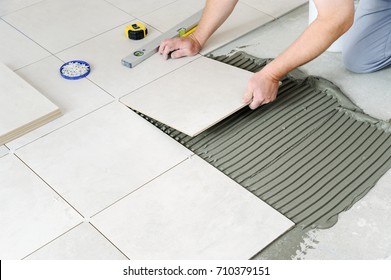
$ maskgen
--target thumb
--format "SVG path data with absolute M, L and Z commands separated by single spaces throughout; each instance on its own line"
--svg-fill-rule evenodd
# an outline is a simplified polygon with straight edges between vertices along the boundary
M 251 102 L 253 98 L 253 91 L 248 88 L 243 96 L 243 100 L 242 98 L 243 103 L 245 103 L 246 104 Z

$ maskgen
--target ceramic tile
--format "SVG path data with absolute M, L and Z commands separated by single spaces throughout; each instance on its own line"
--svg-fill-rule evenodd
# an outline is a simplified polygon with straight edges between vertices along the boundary
M 159 121 L 190 136 L 194 136 L 205 130 L 246 105 L 241 101 L 247 85 L 248 79 L 252 76 L 251 72 L 234 67 L 205 57 L 202 57 L 172 72 L 128 95 L 121 99 L 122 102 L 131 108 Z
M 249 259 L 255 254 L 291 227 L 293 223 L 239 185 L 198 157 L 194 156 L 154 180 L 124 199 L 92 218 L 93 224 L 131 259 Z
M 90 81 L 86 79 L 76 80 L 66 80 L 60 76 L 59 69 L 63 62 L 55 57 L 50 57 L 17 71 L 20 76 L 36 88 L 43 94 L 59 106 L 63 115 L 59 118 L 7 144 L 8 147 L 14 150 L 43 136 L 71 122 L 114 100 L 110 95 L 95 85 Z
M 178 0 L 157 10 L 144 16 L 140 17 L 140 19 L 162 32 L 166 32 L 172 28 L 176 25 L 194 14 L 200 10 L 204 8 L 206 0 Z
M 206 54 L 215 49 L 222 46 L 260 26 L 272 20 L 272 17 L 254 8 L 242 3 L 238 3 L 233 12 L 223 25 L 215 32 L 205 45 L 200 54 Z M 205 1 L 179 0 L 156 11 L 145 16 L 141 17 L 144 21 L 153 26 L 162 32 L 165 32 L 180 22 L 189 17 L 199 10 L 203 9 Z M 175 18 L 171 15 L 175 13 Z
M 127 258 L 117 249 L 93 227 L 88 223 L 85 222 L 79 225 L 75 228 L 71 230 L 27 257 L 28 260 L 127 260 Z
M 239 1 L 255 8 L 272 16 L 276 18 L 281 16 L 298 7 L 306 3 L 308 3 L 308 0 L 276 0 L 272 1 L 266 0 L 241 0 Z
M 249 6 L 239 2 L 236 6 L 233 12 L 223 25 L 212 35 L 203 48 L 200 53 L 204 55 L 242 36 L 258 27 L 263 25 L 273 20 L 274 19 L 270 16 Z
M 19 259 L 24 257 L 81 222 L 81 217 L 36 175 L 18 159 L 13 155 L 8 155 L 0 159 L 0 259 Z
M 58 52 L 111 29 L 133 19 L 133 17 L 103 0 L 83 0 L 85 1 L 71 0 L 66 1 L 60 0 L 45 0 L 36 4 L 3 17 L 3 19 L 25 34 L 30 38 L 51 52 L 54 53 Z
M 18 10 L 29 6 L 39 2 L 43 0 L 17 0 L 19 1 L 11 0 L 1 0 L 0 7 L 0 16 L 11 13 Z
M 21 33 L 2 20 L 0 18 L 0 60 L 10 68 L 14 70 L 39 60 L 46 57 L 51 54 L 41 47 Z
M 149 33 L 145 39 L 136 41 L 128 39 L 125 35 L 124 30 L 125 26 L 135 22 L 130 22 L 124 25 L 74 47 L 58 54 L 59 57 L 66 61 L 76 57 L 80 57 L 89 62 L 93 68 L 89 76 L 91 80 L 115 97 L 121 97 L 132 91 L 189 62 L 196 58 L 192 57 L 176 60 L 164 60 L 162 56 L 157 54 L 149 58 L 133 68 L 127 68 L 121 64 L 121 59 L 127 56 L 132 52 L 141 48 L 146 44 L 162 34 L 148 25 Z
M 120 103 L 114 102 L 22 148 L 16 152 L 21 158 L 60 194 L 85 216 L 89 216 L 95 213 L 131 192 L 168 169 L 177 164 L 192 153 Z
M 161 8 L 167 5 L 176 1 L 177 0 L 143 0 L 141 5 L 139 0 L 106 0 L 109 2 L 126 12 L 135 17 L 138 18 Z
M 3 145 L 1 146 L 0 147 L 0 157 L 2 157 L 6 155 L 7 153 L 8 155 L 9 150 Z
M 61 114 L 58 107 L 33 87 L 7 67 L 4 64 L 0 63 L 0 117 L 1 121 L 0 126 L 0 145 L 8 142 L 25 133 L 45 124 L 51 120 L 57 117 Z

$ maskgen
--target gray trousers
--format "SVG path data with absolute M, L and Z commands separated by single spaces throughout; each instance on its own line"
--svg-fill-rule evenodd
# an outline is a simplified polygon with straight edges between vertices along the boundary
M 391 0 L 361 0 L 358 5 L 355 16 L 355 21 L 352 28 L 347 32 L 342 53 L 343 61 L 346 68 L 353 72 L 360 73 L 367 73 L 376 71 L 391 66 Z

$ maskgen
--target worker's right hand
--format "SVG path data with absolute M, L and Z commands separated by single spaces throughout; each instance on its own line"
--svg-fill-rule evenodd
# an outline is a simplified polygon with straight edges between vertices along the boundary
M 279 79 L 275 78 L 271 73 L 267 71 L 267 66 L 260 71 L 254 74 L 248 82 L 247 89 L 243 97 L 243 102 L 250 105 L 248 106 L 253 110 L 260 106 L 271 102 L 275 100 L 277 96 L 278 89 L 280 84 Z
M 188 35 L 190 36 L 184 37 L 178 37 L 170 39 L 166 39 L 161 43 L 158 51 L 165 59 L 172 58 L 178 58 L 186 56 L 192 56 L 198 54 L 202 47 L 198 41 L 193 34 Z

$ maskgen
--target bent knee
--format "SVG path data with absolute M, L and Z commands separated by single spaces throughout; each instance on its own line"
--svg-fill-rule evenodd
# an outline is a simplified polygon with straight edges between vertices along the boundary
M 370 71 L 366 61 L 364 61 L 363 57 L 359 55 L 357 50 L 350 48 L 345 47 L 342 53 L 342 60 L 345 67 L 347 69 L 352 72 L 357 73 L 366 73 Z
M 382 54 L 371 52 L 369 52 L 367 48 L 361 48 L 356 45 L 348 45 L 344 47 L 342 54 L 342 60 L 345 68 L 352 72 L 357 73 L 369 73 L 377 71 L 382 69 L 388 66 L 391 61 L 391 57 L 386 57 Z

